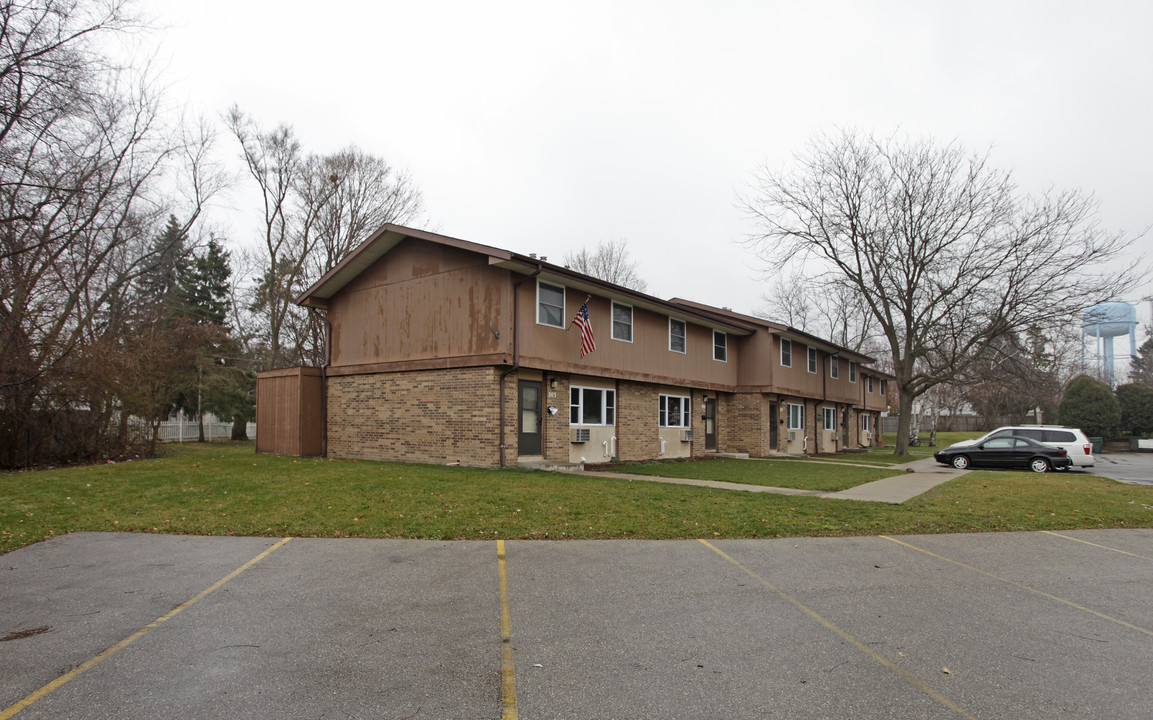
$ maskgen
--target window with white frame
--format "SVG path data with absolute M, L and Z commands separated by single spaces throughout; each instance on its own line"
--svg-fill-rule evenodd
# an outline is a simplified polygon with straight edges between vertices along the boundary
M 782 338 L 780 341 L 780 362 L 783 367 L 791 367 L 792 349 L 792 342 L 788 339 Z
M 714 359 L 723 362 L 727 362 L 727 333 L 717 331 L 713 330 Z
M 615 425 L 615 390 L 610 389 L 574 386 L 570 388 L 570 425 Z
M 555 285 L 539 280 L 537 286 L 538 324 L 560 328 L 565 328 L 565 290 L 563 286 Z
M 822 407 L 823 425 L 823 429 L 827 431 L 832 431 L 836 429 L 836 412 L 835 408 L 827 407 Z
M 789 403 L 787 407 L 788 409 L 788 430 L 804 430 L 804 405 Z
M 857 366 L 855 362 L 849 360 L 849 380 L 852 384 L 857 382 Z
M 659 398 L 659 426 L 663 428 L 690 428 L 691 398 L 686 396 L 669 395 L 661 394 Z
M 808 373 L 818 373 L 817 360 L 817 350 L 813 347 L 807 347 Z
M 628 305 L 624 305 L 612 302 L 612 325 L 611 336 L 613 340 L 629 342 L 633 342 L 633 308 Z
M 686 353 L 686 321 L 669 318 L 669 350 L 680 353 Z
M 871 415 L 867 414 L 860 414 L 861 423 L 861 427 L 862 431 L 867 432 L 871 431 Z
M 839 358 L 836 356 L 830 356 L 830 377 L 834 379 L 839 378 Z

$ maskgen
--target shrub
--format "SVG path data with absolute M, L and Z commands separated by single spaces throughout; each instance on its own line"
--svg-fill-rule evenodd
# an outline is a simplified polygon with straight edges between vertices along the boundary
M 1078 427 L 1089 436 L 1108 437 L 1116 437 L 1121 421 L 1121 410 L 1117 398 L 1106 384 L 1086 375 L 1080 375 L 1070 383 L 1058 408 L 1059 422 L 1063 425 Z
M 1123 432 L 1139 436 L 1146 436 L 1153 435 L 1153 387 L 1136 383 L 1119 386 L 1115 392 L 1120 408 L 1120 427 Z

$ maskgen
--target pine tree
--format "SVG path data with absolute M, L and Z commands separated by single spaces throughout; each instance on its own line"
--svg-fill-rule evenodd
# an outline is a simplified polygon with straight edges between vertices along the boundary
M 146 269 L 138 281 L 140 307 L 143 312 L 150 315 L 155 319 L 170 313 L 179 291 L 180 278 L 187 272 L 189 251 L 186 245 L 186 238 L 183 228 L 175 216 L 171 215 L 163 232 L 154 239 L 148 250 L 148 255 L 151 259 Z
M 224 327 L 231 306 L 229 280 L 231 276 L 230 254 L 215 237 L 211 236 L 204 250 L 192 257 L 178 277 L 178 291 L 184 313 L 198 324 Z
M 1153 333 L 1150 333 L 1150 337 L 1139 347 L 1132 357 L 1129 378 L 1131 382 L 1153 387 Z

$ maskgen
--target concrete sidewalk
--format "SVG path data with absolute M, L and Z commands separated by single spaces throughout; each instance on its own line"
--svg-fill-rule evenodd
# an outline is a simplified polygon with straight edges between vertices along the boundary
M 611 472 L 581 471 L 575 474 L 629 480 L 658 482 L 758 493 L 768 493 L 899 504 L 919 495 L 940 484 L 963 475 L 967 472 L 940 465 L 932 457 L 905 464 L 891 466 L 895 470 L 904 470 L 902 474 L 863 484 L 843 491 L 831 492 L 793 489 L 696 479 L 664 477 Z M 820 464 L 834 465 L 843 463 L 824 462 Z M 842 464 L 860 466 L 853 463 Z

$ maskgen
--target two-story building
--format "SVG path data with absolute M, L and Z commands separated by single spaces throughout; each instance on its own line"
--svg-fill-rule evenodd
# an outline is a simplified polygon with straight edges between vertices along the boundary
M 680 299 L 666 301 L 591 277 L 536 257 L 388 224 L 362 243 L 296 301 L 323 310 L 329 325 L 326 366 L 317 370 L 263 372 L 258 385 L 258 450 L 384 460 L 498 466 L 522 463 L 580 463 L 703 456 L 708 453 L 821 453 L 868 446 L 876 435 L 878 413 L 885 408 L 884 374 L 869 367 L 873 359 L 781 324 Z M 315 421 L 300 420 L 309 402 L 285 405 L 284 396 L 302 397 L 292 383 L 312 379 Z M 595 350 L 573 319 L 585 307 Z

